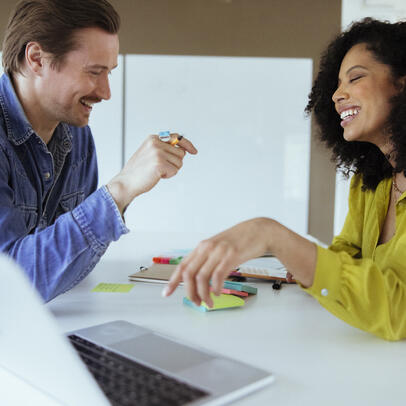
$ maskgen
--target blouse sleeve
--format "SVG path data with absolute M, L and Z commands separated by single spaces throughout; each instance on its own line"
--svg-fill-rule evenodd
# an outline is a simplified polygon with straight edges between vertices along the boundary
M 343 228 L 340 234 L 334 238 L 329 249 L 335 252 L 347 252 L 352 257 L 356 257 L 361 255 L 362 237 L 365 203 L 365 194 L 361 190 L 361 178 L 356 174 L 351 180 L 348 206 L 349 208 Z
M 388 340 L 398 340 L 406 337 L 406 282 L 397 271 L 389 267 L 380 266 L 371 258 L 362 258 L 362 227 L 365 208 L 365 192 L 361 192 L 358 176 L 352 180 L 349 201 L 349 211 L 342 231 L 338 237 L 334 238 L 332 245 L 328 249 L 317 246 L 317 262 L 313 285 L 305 290 L 317 299 L 322 306 L 341 319 L 351 325 Z M 406 265 L 406 249 L 399 260 Z

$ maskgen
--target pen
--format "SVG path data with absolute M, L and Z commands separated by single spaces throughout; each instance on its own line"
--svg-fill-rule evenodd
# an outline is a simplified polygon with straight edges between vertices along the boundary
M 275 290 L 280 290 L 282 287 L 282 281 L 280 280 L 275 280 L 273 283 L 272 288 Z

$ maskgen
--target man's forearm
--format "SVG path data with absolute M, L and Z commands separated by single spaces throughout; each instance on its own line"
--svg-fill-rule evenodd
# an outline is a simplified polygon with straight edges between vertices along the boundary
M 21 265 L 46 302 L 54 297 L 72 287 L 86 276 L 98 261 L 107 248 L 110 242 L 117 239 L 124 233 L 128 232 L 114 203 L 106 188 L 101 188 L 91 195 L 71 212 L 65 214 L 59 217 L 54 224 L 27 236 L 23 236 L 12 241 L 1 241 L 2 249 L 12 257 Z M 12 218 L 4 218 L 2 224 L 6 225 L 7 220 L 12 222 Z

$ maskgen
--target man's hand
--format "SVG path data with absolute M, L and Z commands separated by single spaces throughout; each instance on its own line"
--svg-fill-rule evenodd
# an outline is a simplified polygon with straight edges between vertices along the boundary
M 185 138 L 181 139 L 175 147 L 168 143 L 161 141 L 157 135 L 150 135 L 129 160 L 119 174 L 114 177 L 107 185 L 107 186 L 121 213 L 123 213 L 125 209 L 135 197 L 149 191 L 163 178 L 170 178 L 177 174 L 183 163 L 183 159 L 186 153 L 196 154 L 197 151 L 193 144 Z M 174 137 L 178 134 L 172 134 Z

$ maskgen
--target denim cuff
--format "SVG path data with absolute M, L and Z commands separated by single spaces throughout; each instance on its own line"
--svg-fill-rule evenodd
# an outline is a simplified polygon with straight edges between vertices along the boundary
M 72 215 L 80 227 L 85 236 L 89 242 L 91 248 L 98 252 L 104 252 L 110 242 L 118 240 L 124 234 L 128 233 L 129 229 L 126 226 L 115 202 L 105 185 L 93 193 L 72 211 Z

